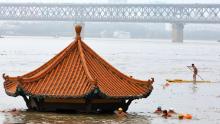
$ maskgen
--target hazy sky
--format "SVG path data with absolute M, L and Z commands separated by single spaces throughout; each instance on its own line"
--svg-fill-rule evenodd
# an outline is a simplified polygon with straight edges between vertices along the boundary
M 23 2 L 28 3 L 107 3 L 108 0 L 0 0 L 1 4 L 2 2 L 5 3 L 11 2 L 14 3 L 19 3 Z M 216 3 L 220 4 L 220 0 L 127 0 L 129 4 L 130 3 L 210 3 L 214 4 Z

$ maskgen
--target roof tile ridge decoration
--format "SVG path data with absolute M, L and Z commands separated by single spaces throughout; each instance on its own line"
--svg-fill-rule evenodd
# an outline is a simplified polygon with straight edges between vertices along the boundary
M 20 76 L 14 77 L 12 78 L 14 79 L 9 79 L 9 77 L 7 74 L 6 76 L 4 72 L 2 76 L 3 77 L 5 81 L 4 82 L 4 87 L 6 94 L 8 94 L 10 96 L 17 96 L 17 94 L 15 94 L 17 90 L 17 88 L 21 86 L 20 82 L 21 80 Z M 12 88 L 14 89 L 11 89 Z
M 81 42 L 83 47 L 87 47 L 83 49 L 85 49 L 92 54 L 94 54 L 97 59 L 99 59 L 102 64 L 109 66 L 109 69 L 113 71 L 113 72 L 126 79 L 130 81 L 134 81 L 139 84 L 151 85 L 154 81 L 154 78 L 151 78 L 151 80 L 142 80 L 136 79 L 132 77 L 130 77 L 124 74 L 117 69 L 105 60 L 93 50 L 87 45 L 83 42 Z
M 93 78 L 91 75 L 91 73 L 90 73 L 88 68 L 87 65 L 84 55 L 84 54 L 81 42 L 82 42 L 80 34 L 82 29 L 82 26 L 81 25 L 77 25 L 75 26 L 76 36 L 76 40 L 78 47 L 80 55 L 82 62 L 83 67 L 87 76 L 88 76 L 88 78 L 93 85 L 96 86 L 97 84 L 95 83 L 97 83 Z

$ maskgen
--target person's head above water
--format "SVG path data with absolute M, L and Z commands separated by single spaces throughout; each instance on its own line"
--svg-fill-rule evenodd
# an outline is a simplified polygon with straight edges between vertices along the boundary
M 175 113 L 173 108 L 170 108 L 168 112 L 169 113 Z
M 163 113 L 167 113 L 167 110 L 163 110 Z
M 169 115 L 167 111 L 168 110 L 163 110 L 162 115 L 162 117 L 166 118 L 170 116 Z
M 161 112 L 162 109 L 160 105 L 159 107 L 158 105 L 157 110 L 160 110 Z
M 166 115 L 168 114 L 167 110 L 163 110 L 163 114 Z
M 122 108 L 118 108 L 118 111 L 123 111 L 123 109 Z
M 174 109 L 172 108 L 170 108 L 169 111 L 174 111 Z

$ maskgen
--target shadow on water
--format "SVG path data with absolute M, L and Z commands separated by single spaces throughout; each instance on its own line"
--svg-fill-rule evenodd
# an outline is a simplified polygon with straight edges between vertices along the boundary
M 98 124 L 107 123 L 115 124 L 119 123 L 134 124 L 150 124 L 150 120 L 148 116 L 144 115 L 138 115 L 134 113 L 128 114 L 128 117 L 126 118 L 118 118 L 113 114 L 74 114 L 54 113 L 50 113 L 32 112 L 22 112 L 18 113 L 0 113 L 3 117 L 4 119 L 2 123 L 6 124 L 17 123 L 42 123 L 47 124 L 59 123 L 63 123 L 86 124 Z

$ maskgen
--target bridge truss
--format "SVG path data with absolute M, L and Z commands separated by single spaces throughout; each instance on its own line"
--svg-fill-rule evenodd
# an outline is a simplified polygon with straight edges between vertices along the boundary
M 121 5 L 117 4 L 35 4 L 10 4 L 0 3 L 0 20 L 32 20 L 47 21 L 45 20 L 52 21 L 70 21 L 93 22 L 137 22 L 170 23 L 220 23 L 220 4 L 125 4 Z

